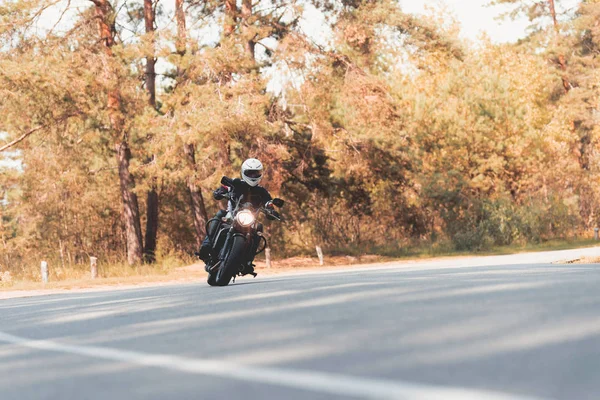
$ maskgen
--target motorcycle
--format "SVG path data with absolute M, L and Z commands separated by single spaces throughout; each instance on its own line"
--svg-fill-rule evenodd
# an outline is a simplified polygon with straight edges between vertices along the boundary
M 213 218 L 206 222 L 206 227 L 212 247 L 210 259 L 206 267 L 208 274 L 207 283 L 212 286 L 226 286 L 238 276 L 252 275 L 257 277 L 251 260 L 267 248 L 268 243 L 262 231 L 262 224 L 258 223 L 258 218 L 261 213 L 272 219 L 281 221 L 273 206 L 282 207 L 284 203 L 283 199 L 276 198 L 268 202 L 263 207 L 255 208 L 252 203 L 243 201 L 245 196 L 241 196 L 236 202 L 232 212 L 223 218 Z M 233 188 L 232 180 L 224 176 L 220 182 L 224 187 Z M 231 192 L 224 195 L 226 199 L 231 200 Z

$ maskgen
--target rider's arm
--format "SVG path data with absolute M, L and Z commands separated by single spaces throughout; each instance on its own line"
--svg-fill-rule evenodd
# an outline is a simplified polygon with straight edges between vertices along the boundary
M 262 194 L 262 198 L 263 206 L 268 209 L 270 213 L 266 215 L 268 220 L 273 220 L 280 219 L 280 214 L 274 209 L 273 205 L 269 203 L 272 199 L 272 197 L 269 192 L 265 189 L 264 188 L 264 193 Z
M 268 191 L 264 187 L 263 189 L 262 187 L 263 191 L 261 194 L 262 199 L 261 199 L 263 206 L 268 202 L 272 200 L 272 197 Z
M 222 186 L 213 191 L 213 198 L 216 200 L 222 200 L 224 197 L 225 199 L 225 194 L 229 193 L 231 189 L 227 186 L 223 185 Z

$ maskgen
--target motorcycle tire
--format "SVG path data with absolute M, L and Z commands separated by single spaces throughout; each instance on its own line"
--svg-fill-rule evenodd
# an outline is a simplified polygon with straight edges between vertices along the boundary
M 213 286 L 218 286 L 216 280 L 216 274 L 212 273 L 209 273 L 207 279 L 207 281 L 208 285 Z
M 243 258 L 246 245 L 246 239 L 242 236 L 237 235 L 232 238 L 231 246 L 226 259 L 223 263 L 218 272 L 215 281 L 218 286 L 227 286 L 233 277 L 238 271 Z

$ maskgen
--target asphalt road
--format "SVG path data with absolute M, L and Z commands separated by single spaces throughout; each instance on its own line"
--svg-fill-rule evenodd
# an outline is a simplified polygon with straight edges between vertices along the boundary
M 136 289 L 43 296 L 0 301 L 0 400 L 51 399 L 338 399 L 361 398 L 435 399 L 600 399 L 600 265 L 548 264 L 553 260 L 598 253 L 599 249 L 588 250 L 384 266 L 322 273 L 245 278 L 226 288 L 214 288 L 202 283 Z

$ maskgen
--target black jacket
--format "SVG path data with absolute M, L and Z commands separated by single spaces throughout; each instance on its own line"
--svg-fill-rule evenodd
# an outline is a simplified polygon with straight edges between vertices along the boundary
M 272 197 L 268 191 L 263 187 L 259 185 L 253 187 L 249 185 L 244 181 L 238 178 L 233 180 L 233 195 L 230 200 L 228 206 L 228 211 L 232 211 L 239 198 L 242 197 L 241 203 L 245 203 L 250 202 L 256 208 L 264 206 L 268 201 L 272 200 Z M 213 196 L 215 200 L 221 200 L 224 198 L 224 194 L 228 193 L 228 187 L 223 186 L 213 191 Z

